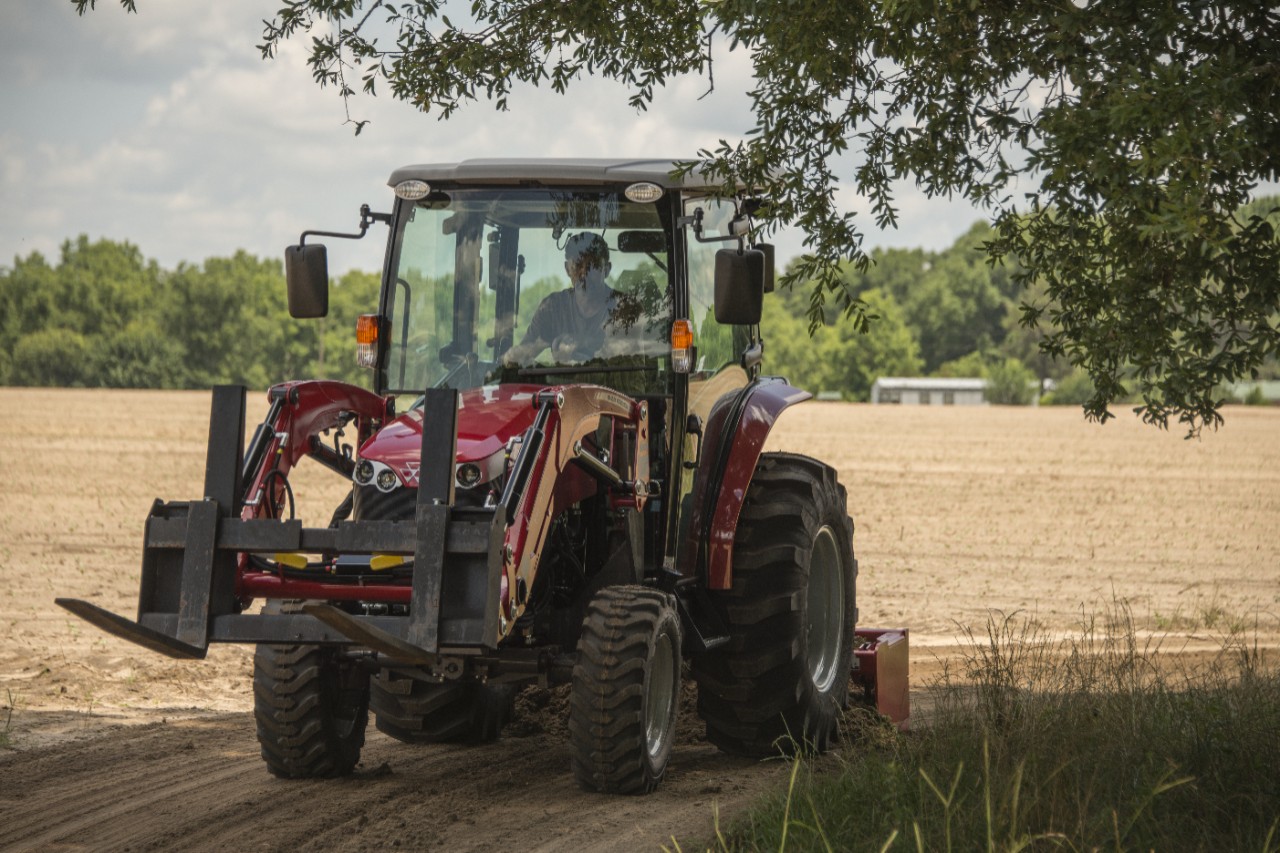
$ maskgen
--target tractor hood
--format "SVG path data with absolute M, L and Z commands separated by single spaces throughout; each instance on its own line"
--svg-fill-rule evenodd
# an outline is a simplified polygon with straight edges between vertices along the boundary
M 542 386 L 517 384 L 489 386 L 462 391 L 459 395 L 458 432 L 456 463 L 482 462 L 503 451 L 508 439 L 521 436 L 532 423 L 536 414 L 532 401 L 535 392 L 542 390 Z M 383 463 L 396 472 L 404 486 L 417 487 L 421 452 L 423 418 L 432 416 L 416 406 L 393 421 L 366 442 L 360 449 L 360 458 Z

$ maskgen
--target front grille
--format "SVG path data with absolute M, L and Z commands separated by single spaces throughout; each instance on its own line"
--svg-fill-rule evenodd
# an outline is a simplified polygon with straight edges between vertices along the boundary
M 355 487 L 354 497 L 353 518 L 357 520 L 400 521 L 414 518 L 417 495 L 417 488 L 398 487 L 389 492 L 383 492 L 371 485 Z
M 400 521 L 414 518 L 418 489 L 411 487 L 398 487 L 388 494 L 371 485 L 355 487 L 352 519 L 357 520 Z M 483 484 L 471 489 L 456 488 L 454 501 L 456 507 L 483 507 L 489 497 L 490 484 Z

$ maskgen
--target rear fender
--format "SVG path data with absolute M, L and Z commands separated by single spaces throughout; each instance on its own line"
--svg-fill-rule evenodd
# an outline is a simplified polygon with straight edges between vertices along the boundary
M 703 448 L 699 462 L 698 485 L 695 489 L 690 535 L 683 545 L 683 574 L 705 564 L 708 589 L 722 590 L 731 588 L 733 547 L 738 518 L 749 486 L 766 440 L 781 413 L 791 406 L 812 398 L 810 393 L 792 386 L 780 377 L 765 377 L 722 397 L 713 408 L 704 431 Z

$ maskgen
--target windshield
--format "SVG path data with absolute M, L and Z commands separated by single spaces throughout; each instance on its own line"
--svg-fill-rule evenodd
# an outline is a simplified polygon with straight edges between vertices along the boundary
M 403 222 L 394 260 L 395 284 L 385 309 L 389 322 L 389 342 L 383 367 L 386 389 L 392 393 L 418 393 L 429 387 L 469 388 L 501 382 L 545 383 L 584 382 L 607 384 L 633 394 L 665 393 L 670 374 L 668 245 L 657 204 L 635 204 L 612 190 L 440 190 L 413 204 Z

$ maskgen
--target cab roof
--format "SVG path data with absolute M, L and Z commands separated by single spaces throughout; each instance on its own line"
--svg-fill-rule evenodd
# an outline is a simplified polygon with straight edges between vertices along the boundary
M 708 185 L 696 169 L 680 179 L 672 179 L 671 172 L 680 159 L 536 158 L 495 159 L 473 159 L 452 163 L 408 165 L 395 170 L 387 183 L 393 187 L 402 181 L 414 179 L 429 183 L 436 182 L 497 185 L 530 182 L 553 184 L 612 184 L 648 181 L 665 188 L 686 187 L 694 188 Z

